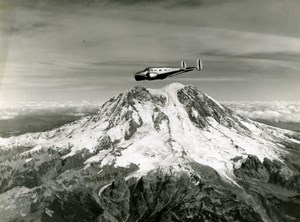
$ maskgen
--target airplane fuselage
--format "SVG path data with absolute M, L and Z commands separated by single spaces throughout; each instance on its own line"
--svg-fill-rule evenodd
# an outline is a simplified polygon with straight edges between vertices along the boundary
M 136 81 L 151 80 L 156 80 L 160 79 L 161 80 L 166 78 L 172 76 L 180 74 L 191 71 L 195 69 L 199 70 L 198 71 L 202 69 L 202 64 L 200 60 L 197 60 L 197 63 L 195 67 L 186 67 L 186 64 L 183 60 L 181 67 L 176 68 L 164 67 L 149 67 L 143 70 L 136 73 L 135 73 L 134 77 Z
M 173 74 L 176 74 L 182 72 L 182 73 L 187 71 L 183 68 L 158 68 L 150 67 L 152 68 L 147 68 L 144 70 L 136 73 L 135 75 L 135 79 L 138 81 L 147 80 L 164 79 Z

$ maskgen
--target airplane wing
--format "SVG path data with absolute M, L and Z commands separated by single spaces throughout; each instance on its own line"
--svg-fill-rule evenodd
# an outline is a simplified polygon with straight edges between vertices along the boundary
M 187 71 L 181 71 L 173 74 L 169 74 L 168 77 L 171 77 L 179 75 L 185 73 Z
M 171 77 L 182 74 L 186 72 L 188 72 L 194 70 L 194 67 L 187 67 L 186 69 L 172 74 L 168 75 L 168 77 Z

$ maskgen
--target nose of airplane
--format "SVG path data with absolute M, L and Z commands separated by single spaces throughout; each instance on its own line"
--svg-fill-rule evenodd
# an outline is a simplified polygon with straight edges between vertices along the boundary
M 140 71 L 136 73 L 135 76 L 146 76 L 147 72 L 145 71 Z
M 135 73 L 134 77 L 136 81 L 138 81 L 145 80 L 147 72 L 143 71 L 142 71 Z

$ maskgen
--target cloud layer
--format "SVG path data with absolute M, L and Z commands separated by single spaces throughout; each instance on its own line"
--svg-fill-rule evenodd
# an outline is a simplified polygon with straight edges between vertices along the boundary
M 73 102 L 68 102 L 63 103 L 51 102 L 24 102 L 9 104 L 0 103 L 0 120 L 8 120 L 18 118 L 26 117 L 30 116 L 34 118 L 35 116 L 42 115 L 55 116 L 59 115 L 64 116 L 77 116 L 79 117 L 96 112 L 100 107 L 102 103 L 80 102 Z
M 275 101 L 273 102 L 223 102 L 224 105 L 242 115 L 252 119 L 259 119 L 272 121 L 279 122 L 291 122 L 300 123 L 300 101 L 296 102 L 281 102 Z

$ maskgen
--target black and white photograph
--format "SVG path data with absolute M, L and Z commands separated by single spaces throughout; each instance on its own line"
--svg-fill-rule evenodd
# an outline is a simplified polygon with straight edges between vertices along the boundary
M 0 0 L 0 222 L 300 222 L 300 0 L 10 0 Z

